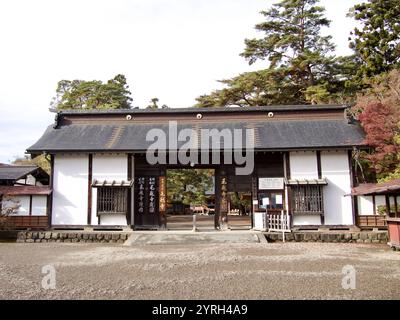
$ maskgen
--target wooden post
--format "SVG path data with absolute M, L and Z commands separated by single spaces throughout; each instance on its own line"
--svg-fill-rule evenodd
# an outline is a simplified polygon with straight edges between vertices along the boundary
M 386 212 L 388 217 L 390 217 L 390 199 L 388 194 L 385 195 L 386 208 Z
M 348 160 L 350 179 L 350 186 L 351 188 L 355 187 L 356 180 L 353 166 L 353 162 L 352 151 L 350 150 L 348 150 Z M 358 197 L 356 196 L 350 196 L 351 200 L 353 222 L 354 225 L 356 225 L 357 218 L 358 216 Z
M 29 202 L 29 216 L 33 215 L 32 214 L 32 204 L 33 200 L 32 197 L 34 196 L 30 195 Z
M 92 207 L 92 173 L 93 155 L 91 154 L 89 154 L 88 159 L 88 196 L 87 215 L 87 225 L 91 225 Z
M 131 220 L 132 214 L 132 188 L 134 187 L 130 187 L 129 189 L 128 187 L 127 198 L 127 210 L 126 214 L 127 224 L 129 227 L 132 223 L 132 218 Z M 128 181 L 132 181 L 132 175 L 133 177 L 132 168 L 132 154 L 127 154 L 127 179 Z
M 51 228 L 52 224 L 52 214 L 53 210 L 52 209 L 54 192 L 53 188 L 54 184 L 54 155 L 50 155 L 50 167 L 51 165 L 50 171 L 51 169 L 50 178 L 50 187 L 52 191 L 51 195 L 49 195 L 49 198 L 47 202 L 48 210 L 47 208 L 48 218 L 48 227 Z
M 220 229 L 220 213 L 221 193 L 221 189 L 220 176 L 220 172 L 219 168 L 216 168 L 214 173 L 215 177 L 215 205 L 214 224 L 214 228 L 216 229 Z
M 193 227 L 192 231 L 195 232 L 197 231 L 196 220 L 196 214 L 193 214 Z

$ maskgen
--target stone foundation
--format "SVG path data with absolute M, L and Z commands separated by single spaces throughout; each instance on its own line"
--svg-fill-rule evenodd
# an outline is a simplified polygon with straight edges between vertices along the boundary
M 23 243 L 42 243 L 53 242 L 76 243 L 117 243 L 121 244 L 125 242 L 131 234 L 135 234 L 135 232 L 113 231 L 63 231 L 16 231 L 10 232 L 0 231 L 0 240 Z M 331 231 L 327 232 L 309 231 L 296 231 L 294 232 L 285 234 L 285 241 L 306 242 L 331 242 L 336 243 L 340 242 L 347 243 L 379 243 L 388 244 L 388 235 L 387 231 L 360 231 L 356 232 L 348 231 Z M 269 242 L 282 241 L 282 233 L 274 232 L 264 232 L 265 237 Z M 154 231 L 153 234 L 156 235 L 158 231 Z M 205 233 L 197 233 L 205 235 Z
M 130 233 L 124 232 L 76 232 L 62 231 L 56 232 L 52 231 L 42 232 L 20 231 L 17 235 L 17 242 L 36 243 L 56 242 L 73 243 L 124 243 L 127 239 Z
M 371 231 L 353 232 L 319 232 L 303 231 L 301 232 L 294 232 L 285 234 L 285 241 L 306 242 L 327 242 L 340 243 L 338 242 L 347 243 L 382 243 L 387 244 L 388 240 L 388 235 L 387 231 L 379 231 L 375 232 Z M 268 241 L 274 242 L 275 241 L 282 241 L 282 233 L 274 232 L 266 232 L 265 235 Z

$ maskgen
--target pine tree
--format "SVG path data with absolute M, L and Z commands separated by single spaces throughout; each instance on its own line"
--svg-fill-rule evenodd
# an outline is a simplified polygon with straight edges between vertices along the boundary
M 358 70 L 357 76 L 359 81 L 363 81 L 365 78 L 369 78 L 391 70 L 400 66 L 400 4 L 398 0 L 368 0 L 367 2 L 355 5 L 350 11 L 349 15 L 361 24 L 361 28 L 355 28 L 350 39 L 351 41 L 350 46 L 360 58 L 362 62 L 361 66 Z
M 317 5 L 319 0 L 282 0 L 267 11 L 262 11 L 265 21 L 256 25 L 256 29 L 264 34 L 262 38 L 250 39 L 245 40 L 245 51 L 241 54 L 251 65 L 259 60 L 267 60 L 267 65 L 265 69 L 254 72 L 245 73 L 231 79 L 220 81 L 226 84 L 227 88 L 215 91 L 208 95 L 199 96 L 197 106 L 224 105 L 236 105 L 243 106 L 277 104 L 294 104 L 342 102 L 350 95 L 353 88 L 346 85 L 354 72 L 354 58 L 338 58 L 333 55 L 334 46 L 331 40 L 331 36 L 321 36 L 321 28 L 329 26 L 330 22 L 324 15 L 325 8 Z

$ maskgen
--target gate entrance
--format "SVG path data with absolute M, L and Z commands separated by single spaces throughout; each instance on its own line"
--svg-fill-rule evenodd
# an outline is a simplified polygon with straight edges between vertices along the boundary
M 167 191 L 167 200 L 166 217 L 168 230 L 192 230 L 193 226 L 193 216 L 195 216 L 197 230 L 214 230 L 215 202 L 215 174 L 214 169 L 166 169 Z
M 276 210 L 285 210 L 285 195 L 283 185 L 284 170 L 282 153 L 255 154 L 255 169 L 252 175 L 236 175 L 235 165 L 194 165 L 149 165 L 144 154 L 136 154 L 134 165 L 134 180 L 135 190 L 133 198 L 134 208 L 134 216 L 133 225 L 134 229 L 181 230 L 193 230 L 193 215 L 196 215 L 196 227 L 200 230 L 225 230 L 229 229 L 244 230 L 252 228 L 252 217 L 253 211 L 266 210 L 270 213 Z

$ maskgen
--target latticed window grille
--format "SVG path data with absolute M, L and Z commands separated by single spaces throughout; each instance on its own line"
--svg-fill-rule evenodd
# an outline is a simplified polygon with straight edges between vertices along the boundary
M 295 185 L 291 186 L 292 196 L 292 213 L 311 214 L 323 214 L 324 210 L 323 199 L 323 185 Z
M 97 197 L 97 214 L 110 213 L 114 213 L 119 214 L 117 213 L 125 214 L 127 211 L 127 200 L 128 190 L 127 188 L 111 187 L 102 187 L 98 188 Z

